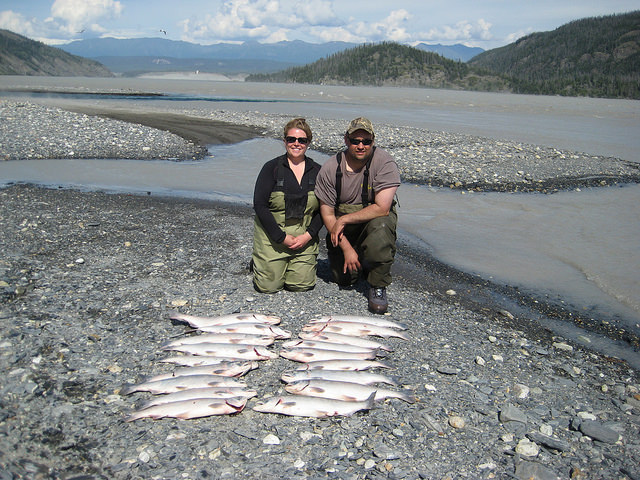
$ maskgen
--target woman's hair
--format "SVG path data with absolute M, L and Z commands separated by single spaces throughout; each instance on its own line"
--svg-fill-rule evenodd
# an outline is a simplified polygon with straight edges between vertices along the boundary
M 286 137 L 289 130 L 294 129 L 299 129 L 304 131 L 310 143 L 312 140 L 312 134 L 311 130 L 309 126 L 304 118 L 296 118 L 291 120 L 286 124 L 284 128 L 284 132 L 283 136 Z

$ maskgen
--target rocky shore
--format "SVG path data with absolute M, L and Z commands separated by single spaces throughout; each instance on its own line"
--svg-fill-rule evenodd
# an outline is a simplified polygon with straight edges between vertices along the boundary
M 217 110 L 175 110 L 148 109 L 136 111 L 84 105 L 67 106 L 75 111 L 27 102 L 0 101 L 0 160 L 56 158 L 120 158 L 184 160 L 201 158 L 207 153 L 203 145 L 239 141 L 260 136 L 282 137 L 281 127 L 290 119 L 286 116 L 256 112 L 236 112 Z M 403 182 L 448 187 L 462 190 L 491 191 L 552 192 L 565 189 L 629 182 L 640 182 L 640 171 L 637 163 L 612 157 L 604 157 L 515 142 L 381 124 L 376 126 L 378 143 L 397 158 Z M 331 154 L 343 147 L 343 121 L 329 119 L 307 118 L 314 134 L 313 149 Z
M 0 248 L 0 363 L 4 376 L 0 391 L 0 478 L 192 479 L 221 478 L 451 479 L 458 478 L 586 478 L 640 479 L 640 375 L 625 363 L 585 350 L 489 303 L 470 305 L 462 290 L 482 287 L 438 265 L 427 265 L 408 248 L 400 248 L 390 296 L 389 319 L 408 324 L 409 340 L 387 339 L 394 350 L 384 357 L 403 387 L 418 399 L 414 404 L 389 399 L 353 416 L 318 420 L 254 412 L 251 406 L 284 390 L 279 375 L 296 366 L 284 357 L 265 361 L 243 378 L 258 394 L 240 414 L 191 420 L 124 420 L 149 393 L 122 394 L 122 388 L 146 376 L 171 370 L 159 361 L 168 355 L 159 349 L 167 340 L 187 335 L 185 326 L 168 319 L 171 311 L 210 316 L 248 310 L 282 317 L 282 326 L 296 335 L 312 316 L 334 313 L 366 315 L 365 284 L 342 290 L 330 281 L 325 251 L 321 252 L 317 287 L 311 292 L 261 295 L 253 291 L 247 265 L 251 249 L 252 217 L 248 208 L 192 200 L 41 188 L 17 184 L 0 190 Z M 88 130 L 112 132 L 117 140 L 108 158 L 131 158 L 131 151 L 148 151 L 152 158 L 190 158 L 198 155 L 199 144 L 161 130 L 136 135 L 147 127 L 57 110 L 49 118 L 39 110 L 52 107 L 0 102 L 0 154 L 5 158 L 59 158 L 68 146 L 46 146 L 41 137 L 76 139 L 73 149 L 89 159 L 102 148 L 94 137 L 71 134 L 86 124 Z M 463 151 L 464 179 L 486 173 L 504 188 L 561 188 L 566 177 L 572 186 L 585 185 L 591 168 L 598 163 L 598 182 L 623 181 L 638 174 L 625 161 L 560 152 L 575 159 L 562 163 L 571 175 L 560 175 L 551 150 L 523 145 L 525 176 L 497 157 L 518 152 L 514 143 L 483 141 L 424 131 L 425 145 L 415 145 L 415 158 L 405 152 L 402 167 L 406 179 L 409 166 L 442 173 L 441 185 L 457 176 L 454 154 L 430 155 L 432 165 L 420 159 L 424 148 Z M 280 116 L 215 112 L 209 120 L 250 126 L 245 135 L 277 135 L 282 122 Z M 338 126 L 324 121 L 314 126 L 315 148 L 330 150 L 340 143 Z M 394 148 L 412 150 L 407 138 L 382 125 L 379 135 Z M 426 183 L 435 182 L 433 173 L 419 177 Z M 437 164 L 439 156 L 452 173 Z M 269 349 L 279 352 L 280 340 Z M 32 111 L 28 121 L 21 113 Z M 203 117 L 205 113 L 181 112 Z

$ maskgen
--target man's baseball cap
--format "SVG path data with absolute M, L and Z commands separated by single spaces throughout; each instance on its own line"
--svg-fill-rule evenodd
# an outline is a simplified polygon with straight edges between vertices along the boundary
M 349 135 L 358 130 L 363 130 L 369 133 L 373 136 L 375 136 L 373 128 L 371 121 L 364 117 L 358 117 L 350 122 L 349 126 L 347 130 L 347 134 Z

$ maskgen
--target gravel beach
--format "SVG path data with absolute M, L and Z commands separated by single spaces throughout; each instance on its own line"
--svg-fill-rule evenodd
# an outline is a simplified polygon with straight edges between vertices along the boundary
M 385 339 L 395 349 L 383 358 L 402 388 L 417 397 L 414 404 L 395 399 L 378 402 L 371 410 L 325 420 L 257 413 L 252 406 L 284 391 L 280 376 L 297 365 L 283 358 L 267 360 L 241 378 L 258 393 L 241 413 L 190 420 L 124 420 L 151 394 L 139 392 L 124 396 L 122 389 L 148 375 L 170 371 L 161 348 L 168 340 L 189 335 L 185 326 L 169 319 L 172 310 L 206 317 L 247 310 L 278 316 L 295 338 L 310 318 L 325 314 L 367 315 L 364 283 L 347 290 L 330 283 L 325 251 L 321 252 L 317 287 L 311 292 L 262 295 L 253 290 L 247 265 L 251 249 L 252 213 L 248 208 L 202 201 L 12 185 L 0 190 L 0 247 L 0 365 L 5 375 L 0 387 L 0 478 L 204 479 L 209 478 L 337 478 L 341 479 L 556 478 L 640 479 L 640 375 L 623 362 L 585 350 L 491 303 L 477 300 L 489 286 L 422 257 L 417 249 L 401 242 L 390 297 L 390 312 L 385 318 L 407 324 L 409 340 Z M 423 131 L 424 145 L 408 144 L 416 132 L 395 132 L 381 125 L 380 138 L 390 138 L 388 148 L 400 159 L 405 181 L 473 189 L 551 191 L 575 186 L 638 180 L 638 169 L 623 160 Z M 208 139 L 188 137 L 180 121 L 170 131 L 24 102 L 0 102 L 0 158 L 26 158 L 88 158 L 197 158 Z M 283 118 L 276 115 L 192 112 L 169 112 L 203 119 L 220 133 L 240 125 L 245 137 L 278 135 Z M 337 125 L 325 120 L 314 132 L 315 149 L 330 151 L 340 143 Z M 522 155 L 517 172 L 504 155 Z M 161 129 L 161 111 L 146 120 Z M 563 156 L 563 171 L 558 171 L 557 156 Z M 430 162 L 424 161 L 424 149 L 431 149 Z M 279 353 L 282 340 L 268 348 Z

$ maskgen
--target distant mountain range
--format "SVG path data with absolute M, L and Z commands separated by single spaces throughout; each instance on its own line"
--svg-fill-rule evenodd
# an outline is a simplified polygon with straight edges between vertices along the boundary
M 229 74 L 248 73 L 271 73 L 293 66 L 305 64 L 357 46 L 359 44 L 344 42 L 330 42 L 317 44 L 300 41 L 286 41 L 268 44 L 253 42 L 245 42 L 241 44 L 224 43 L 209 45 L 204 45 L 158 38 L 124 39 L 102 38 L 75 41 L 58 47 L 69 53 L 98 61 L 114 72 L 126 75 L 135 75 L 145 72 L 188 71 Z M 430 45 L 422 43 L 415 48 L 434 52 L 453 60 L 466 61 L 485 50 L 477 47 L 468 47 L 459 44 L 450 46 L 440 45 Z
M 421 44 L 414 47 L 388 42 L 380 44 L 356 44 L 341 42 L 314 44 L 298 41 L 265 44 L 257 43 L 201 45 L 161 38 L 129 39 L 106 38 L 77 41 L 55 48 L 5 30 L 0 30 L 0 74 L 20 75 L 85 76 L 137 75 L 150 72 L 195 72 L 220 74 L 239 79 L 247 78 L 256 81 L 266 81 L 363 85 L 412 86 L 556 95 L 640 99 L 640 10 L 631 13 L 576 20 L 552 31 L 528 35 L 509 45 L 488 51 L 459 45 L 450 46 Z

